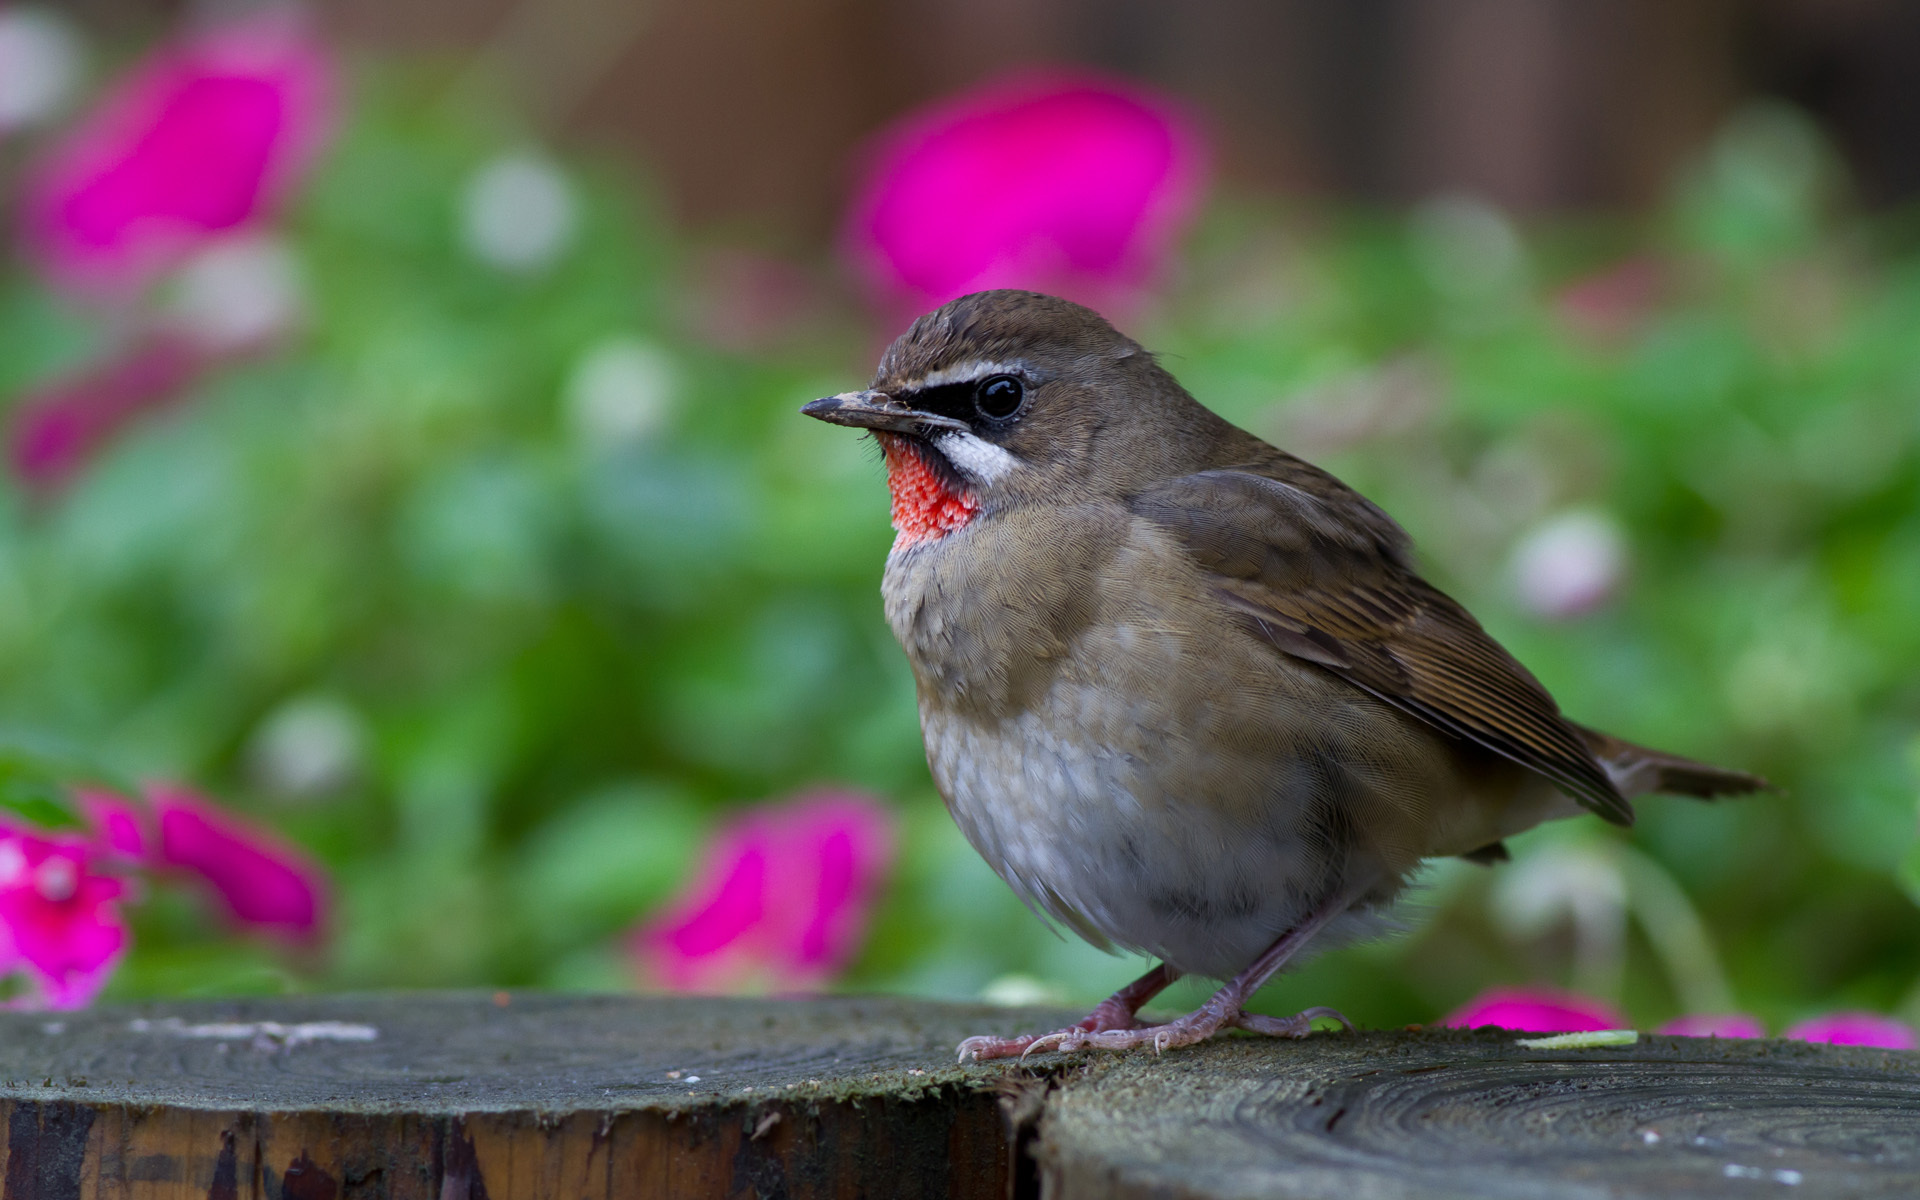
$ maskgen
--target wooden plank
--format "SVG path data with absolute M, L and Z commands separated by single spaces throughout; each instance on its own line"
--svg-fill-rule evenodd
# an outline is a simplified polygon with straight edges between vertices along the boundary
M 954 1065 L 952 1046 L 982 1028 L 1058 1026 L 1069 1016 L 869 998 L 772 1001 L 661 998 L 428 994 L 206 1001 L 105 1008 L 77 1014 L 0 1014 L 0 1114 L 7 1121 L 0 1171 L 5 1199 L 113 1197 L 117 1200 L 331 1200 L 351 1196 L 460 1200 L 599 1196 L 1006 1197 L 1016 1160 L 992 1085 L 1005 1068 Z
M 1685 1197 L 1920 1197 L 1920 1054 L 1786 1042 L 1644 1037 L 1630 1049 L 1535 1051 L 1518 1046 L 1512 1033 L 1438 1031 L 1317 1035 L 1299 1042 L 1230 1041 L 1182 1052 L 1097 1059 L 1048 1098 L 1036 1149 L 1044 1195 L 1065 1200 L 1105 1197 L 1383 1200 Z

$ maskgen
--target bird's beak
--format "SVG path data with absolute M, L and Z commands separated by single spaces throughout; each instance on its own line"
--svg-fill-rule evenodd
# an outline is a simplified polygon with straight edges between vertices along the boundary
M 968 430 L 966 423 L 943 415 L 917 410 L 883 392 L 862 391 L 844 393 L 812 401 L 801 408 L 803 414 L 834 424 L 932 438 L 943 432 L 963 432 Z

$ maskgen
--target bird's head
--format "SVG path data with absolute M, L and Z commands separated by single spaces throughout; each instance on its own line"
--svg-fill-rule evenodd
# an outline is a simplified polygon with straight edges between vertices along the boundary
M 812 401 L 801 412 L 827 422 L 872 430 L 886 453 L 894 519 L 904 546 L 935 540 L 980 516 L 1031 503 L 1061 504 L 1129 494 L 1145 484 L 1192 468 L 1197 449 L 1217 442 L 1226 424 L 1200 406 L 1139 346 L 1090 309 L 1051 296 L 1005 289 L 964 296 L 922 317 L 886 350 L 870 388 Z

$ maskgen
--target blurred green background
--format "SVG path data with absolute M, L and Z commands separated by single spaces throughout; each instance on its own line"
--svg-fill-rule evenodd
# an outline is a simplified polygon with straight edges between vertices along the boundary
M 0 492 L 0 723 L 15 742 L 62 747 L 127 776 L 189 779 L 311 850 L 333 874 L 337 905 L 329 942 L 299 955 L 225 935 L 190 898 L 161 893 L 134 912 L 136 945 L 108 997 L 402 986 L 633 987 L 623 932 L 676 893 L 715 822 L 741 805 L 828 783 L 882 795 L 902 820 L 902 853 L 844 989 L 1092 1002 L 1141 969 L 1047 932 L 961 841 L 927 779 L 907 666 L 881 619 L 877 577 L 890 540 L 883 467 L 866 443 L 796 414 L 802 401 L 863 383 L 889 334 L 837 275 L 829 247 L 724 220 L 689 227 L 661 176 L 590 143 L 537 154 L 568 187 L 575 219 L 564 249 L 541 271 L 501 271 L 463 243 L 459 206 L 477 171 L 545 140 L 536 120 L 469 69 L 395 53 L 358 55 L 340 132 L 282 222 L 303 278 L 305 329 L 286 349 L 217 371 L 171 412 L 120 437 L 57 496 Z M 1642 204 L 1512 215 L 1482 200 L 1285 194 L 1228 171 L 1166 289 L 1132 330 L 1210 407 L 1347 478 L 1410 528 L 1434 580 L 1464 600 L 1578 719 L 1644 742 L 1768 774 L 1781 792 L 1719 805 L 1649 798 L 1630 834 L 1584 819 L 1516 838 L 1510 867 L 1434 866 L 1396 938 L 1325 954 L 1265 989 L 1263 1010 L 1334 1004 L 1365 1025 L 1428 1021 L 1493 983 L 1554 982 L 1616 997 L 1643 1023 L 1723 1000 L 1778 1022 L 1836 1005 L 1920 1014 L 1920 243 L 1908 208 L 1863 208 L 1850 160 L 1802 107 L 1759 100 L 1731 107 Z M 108 335 L 13 262 L 0 277 L 0 395 L 14 396 L 89 359 Z M 1527 557 L 1569 545 L 1604 559 L 1605 595 L 1572 615 L 1527 597 Z

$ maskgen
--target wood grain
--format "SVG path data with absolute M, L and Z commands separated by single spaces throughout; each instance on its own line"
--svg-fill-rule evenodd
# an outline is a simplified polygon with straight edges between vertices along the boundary
M 1096 1197 L 1241 1197 L 1427 1200 L 1440 1197 L 1533 1198 L 1920 1196 L 1920 1054 L 1786 1042 L 1643 1037 L 1634 1048 L 1550 1052 L 1521 1049 L 1511 1034 L 1487 1030 L 1317 1035 L 1297 1043 L 1236 1040 L 1185 1053 L 1097 1061 L 1050 1096 L 1037 1139 L 1043 1195 L 1068 1200 Z

